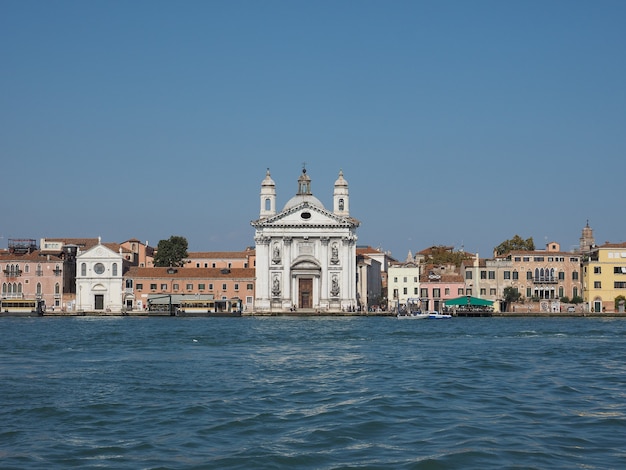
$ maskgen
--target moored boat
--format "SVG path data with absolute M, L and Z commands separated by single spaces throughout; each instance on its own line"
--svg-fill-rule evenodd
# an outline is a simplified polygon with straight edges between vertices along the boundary
M 451 318 L 451 315 L 449 314 L 444 314 L 437 311 L 430 311 L 429 313 L 428 311 L 427 317 L 430 319 L 440 319 Z

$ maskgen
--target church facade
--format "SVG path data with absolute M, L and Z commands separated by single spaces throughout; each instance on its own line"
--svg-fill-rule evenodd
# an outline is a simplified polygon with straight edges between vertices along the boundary
M 350 216 L 348 185 L 341 170 L 334 186 L 332 211 L 326 209 L 320 201 L 311 193 L 311 180 L 304 168 L 298 180 L 298 191 L 285 205 L 281 211 L 276 210 L 276 186 L 268 170 L 266 176 L 261 185 L 259 219 L 250 223 L 255 229 L 256 261 L 255 312 L 260 313 L 276 313 L 293 311 L 335 313 L 355 310 L 357 306 L 356 249 L 358 221 Z

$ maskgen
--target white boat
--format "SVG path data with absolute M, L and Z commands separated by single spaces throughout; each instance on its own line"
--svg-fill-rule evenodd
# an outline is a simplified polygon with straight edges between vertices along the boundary
M 430 319 L 438 319 L 451 318 L 451 315 L 449 314 L 444 314 L 437 311 L 431 311 L 427 313 L 427 317 Z
M 429 318 L 429 314 L 426 312 L 416 311 L 414 312 L 398 313 L 396 318 L 403 319 L 425 319 Z

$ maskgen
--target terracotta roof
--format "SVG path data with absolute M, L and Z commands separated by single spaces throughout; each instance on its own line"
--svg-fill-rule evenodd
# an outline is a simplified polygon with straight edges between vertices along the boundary
M 182 268 L 173 268 L 177 271 L 171 274 L 167 272 L 172 268 L 163 267 L 144 268 L 138 267 L 131 267 L 125 275 L 125 277 L 142 278 L 180 278 L 184 279 L 189 278 L 218 279 L 255 279 L 255 268 L 233 268 L 229 269 L 211 268 L 192 268 L 188 267 Z
M 222 252 L 218 251 L 212 252 L 188 252 L 187 258 L 197 258 L 218 259 L 222 259 L 229 258 L 233 259 L 235 258 L 239 259 L 248 257 L 250 253 L 249 251 L 226 251 Z
M 12 253 L 5 251 L 0 252 L 0 260 L 7 261 L 18 261 L 22 262 L 26 261 L 37 262 L 43 262 L 48 261 L 48 255 L 51 262 L 59 262 L 63 260 L 58 256 L 45 254 L 38 250 L 32 252 L 23 254 L 18 254 Z

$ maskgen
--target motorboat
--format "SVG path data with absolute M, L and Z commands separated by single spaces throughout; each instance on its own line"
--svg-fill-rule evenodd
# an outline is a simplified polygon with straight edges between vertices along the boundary
M 402 319 L 425 319 L 429 318 L 429 314 L 426 312 L 416 311 L 412 311 L 414 312 L 397 313 L 397 318 Z
M 441 319 L 449 318 L 453 317 L 449 314 L 444 314 L 437 311 L 431 311 L 427 313 L 427 317 L 430 319 Z

